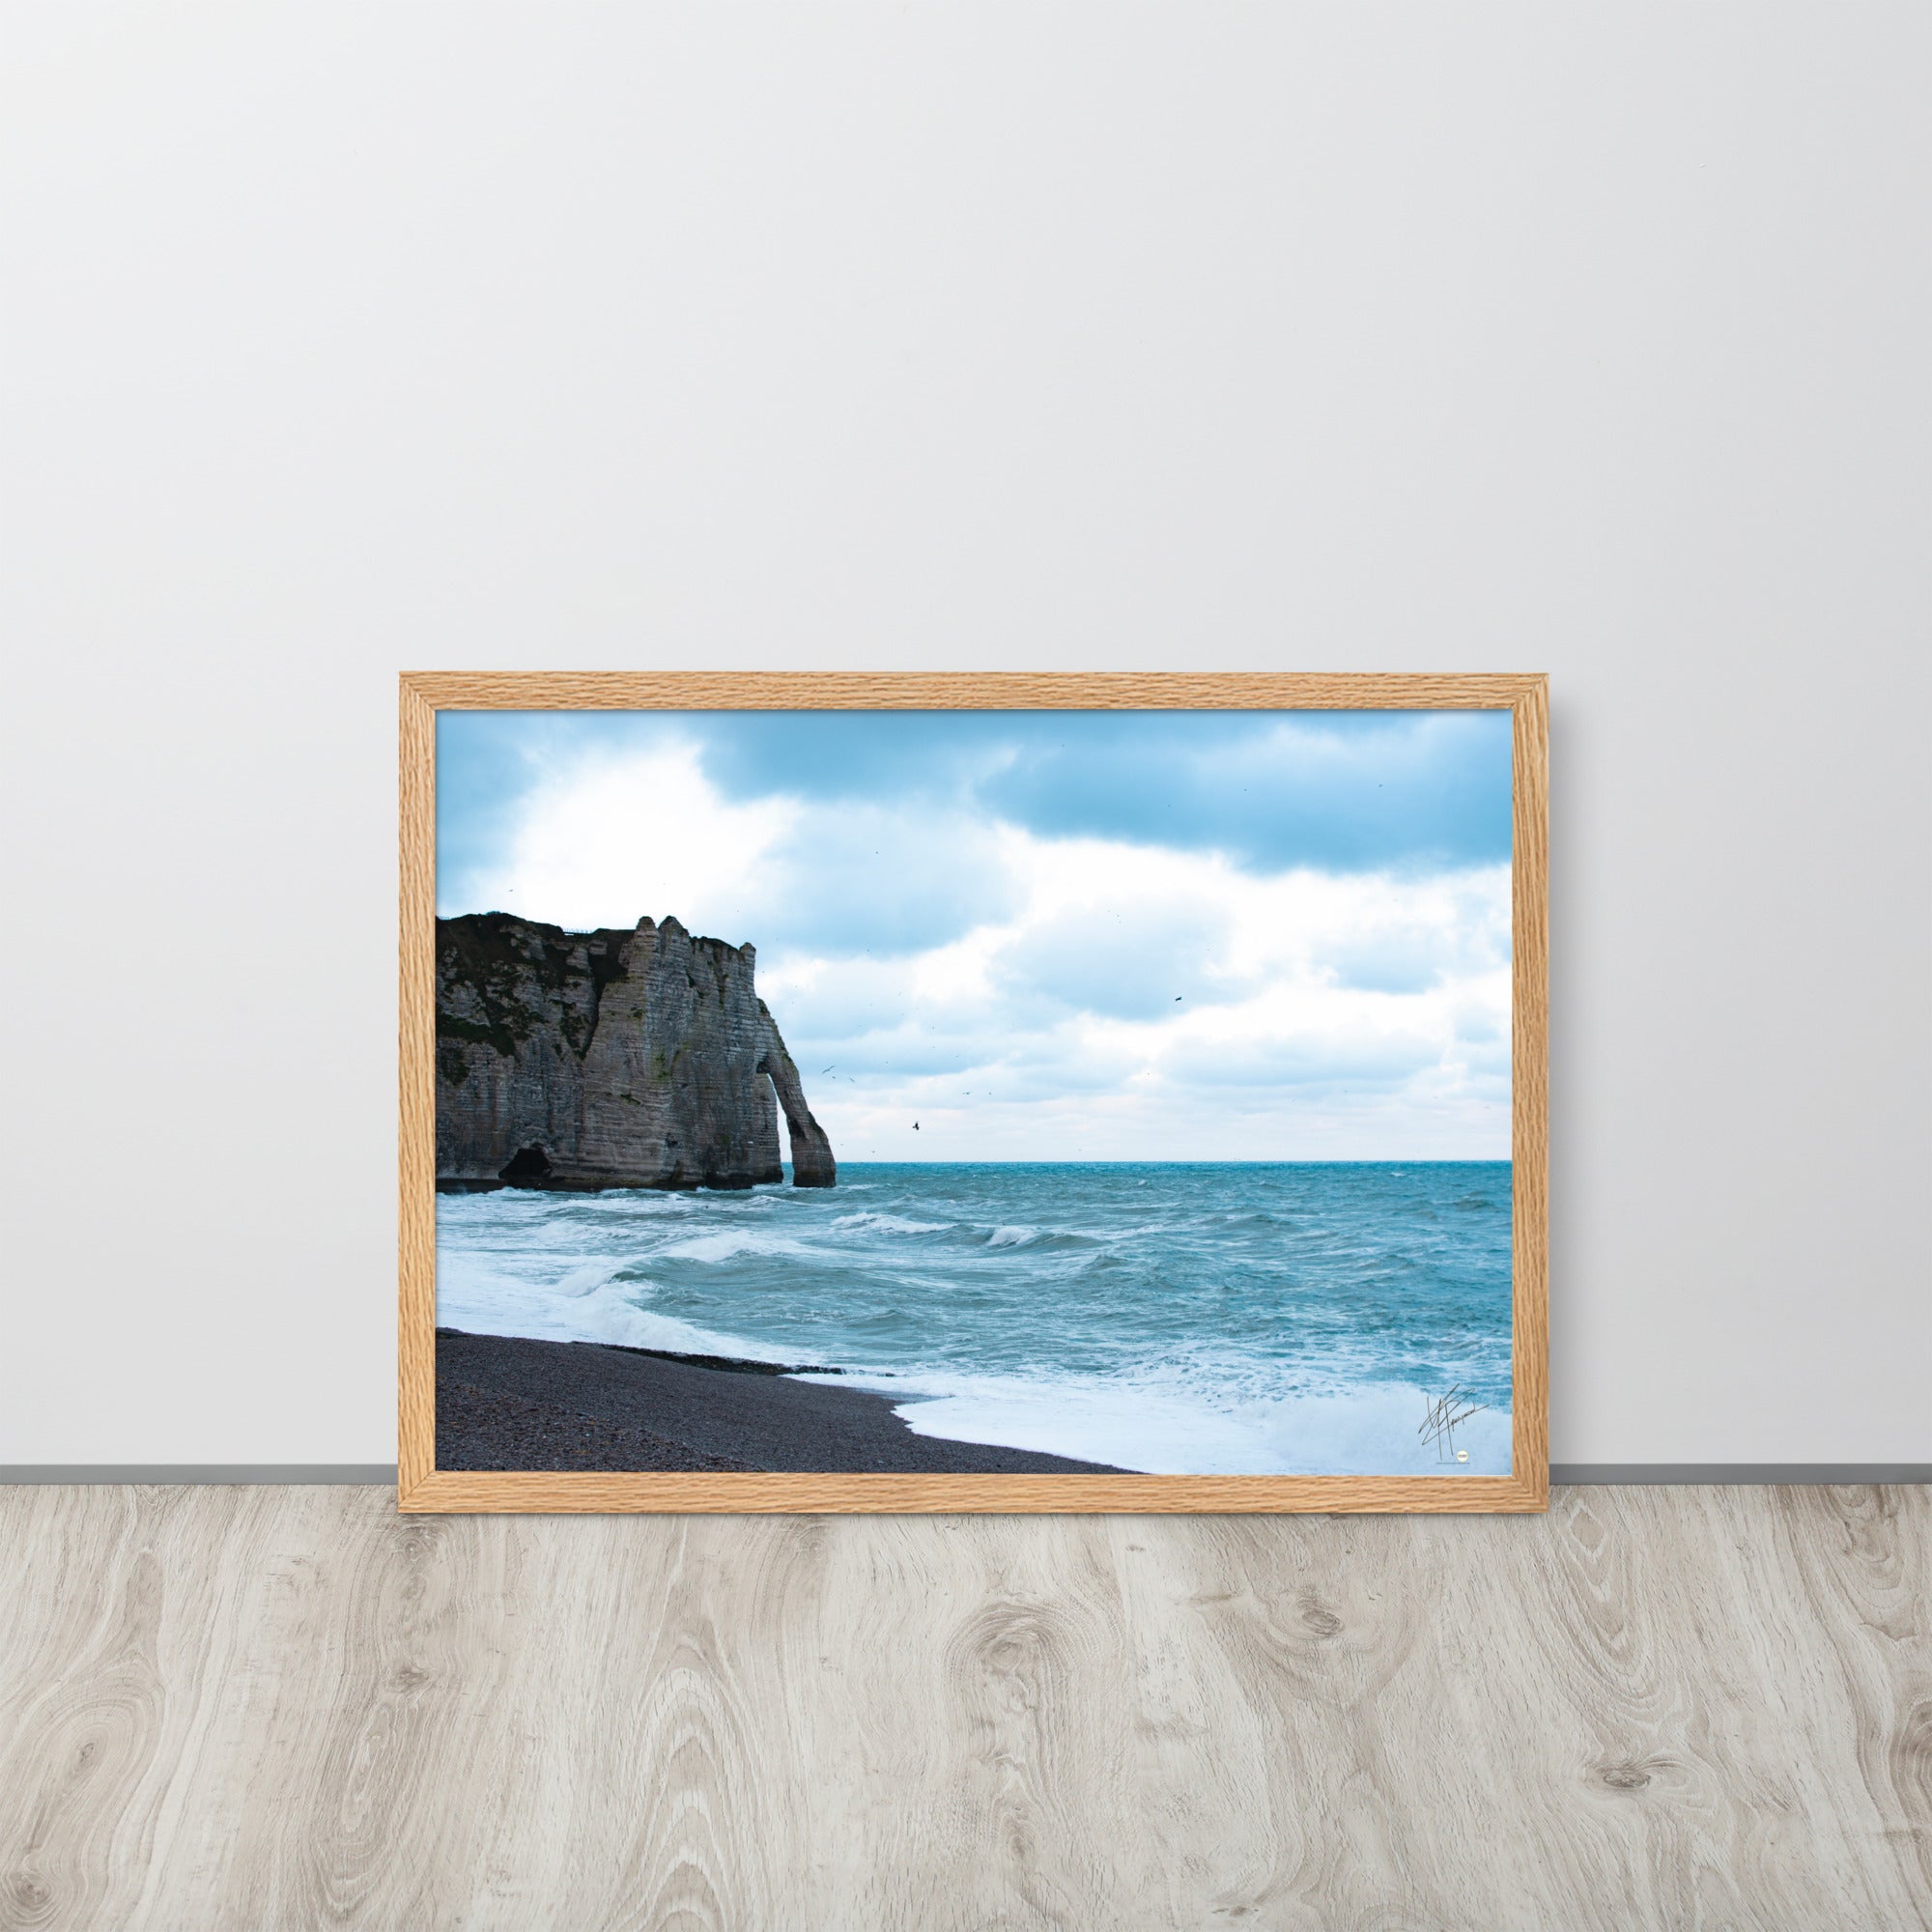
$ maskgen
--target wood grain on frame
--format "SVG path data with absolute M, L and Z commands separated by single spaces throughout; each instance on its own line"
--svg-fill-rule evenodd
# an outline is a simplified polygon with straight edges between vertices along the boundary
M 1548 967 L 1548 680 L 1539 676 L 1513 705 L 1512 1024 L 1513 1381 L 1512 1479 L 1537 1498 L 1532 1507 L 1548 1509 L 1548 1282 L 1547 1064 Z
M 1548 1509 L 1547 1093 L 1548 977 L 1548 678 L 1542 674 L 407 672 L 401 676 L 401 887 L 398 1507 L 409 1512 L 1522 1512 Z M 440 709 L 1510 709 L 1513 713 L 1513 1467 L 1509 1477 L 714 1474 L 438 1471 L 434 1465 L 435 1344 L 435 712 Z
M 1505 709 L 1548 682 L 1542 674 L 1158 673 L 422 672 L 403 674 L 403 683 L 435 709 Z
M 401 789 L 399 1054 L 400 1077 L 399 1190 L 398 1482 L 404 1504 L 434 1473 L 436 1243 L 435 1221 L 435 711 L 406 677 L 401 690 Z

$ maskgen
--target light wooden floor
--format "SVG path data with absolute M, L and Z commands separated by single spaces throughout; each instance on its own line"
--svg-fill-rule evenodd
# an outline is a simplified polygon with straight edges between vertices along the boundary
M 1894 1928 L 1932 1923 L 1932 1491 L 1572 1490 L 1547 1519 L 399 1519 L 384 1491 L 0 1489 L 0 1925 L 202 1932 L 300 1928 L 991 1927 L 1603 1928 Z

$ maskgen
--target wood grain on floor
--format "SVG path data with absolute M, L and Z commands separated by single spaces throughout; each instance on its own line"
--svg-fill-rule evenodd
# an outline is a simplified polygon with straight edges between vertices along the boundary
M 1932 1496 L 1927 1490 L 1561 1490 L 1548 1518 L 404 1518 L 374 1489 L 0 1489 L 0 1926 L 260 1932 L 317 1927 L 499 1928 L 1000 1927 L 1586 1928 L 1891 1928 L 1932 1924 Z

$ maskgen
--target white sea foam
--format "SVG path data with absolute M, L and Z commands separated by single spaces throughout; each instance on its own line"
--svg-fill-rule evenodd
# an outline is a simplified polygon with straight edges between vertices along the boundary
M 831 1227 L 849 1232 L 923 1234 L 942 1232 L 951 1224 L 917 1220 L 883 1212 L 862 1211 L 838 1216 L 831 1223 Z
M 895 1410 L 917 1435 L 1054 1454 L 1149 1473 L 1507 1475 L 1511 1462 L 1510 1413 L 1486 1409 L 1457 1429 L 1454 1447 L 1469 1452 L 1466 1463 L 1444 1458 L 1417 1431 L 1431 1396 L 1409 1383 L 1377 1382 L 1317 1394 L 1236 1397 L 1226 1390 L 1193 1389 L 1142 1378 L 980 1377 L 917 1372 L 870 1380 L 861 1374 L 841 1379 L 907 1397 Z
M 762 1256 L 794 1256 L 808 1251 L 796 1240 L 757 1230 L 730 1229 L 674 1242 L 656 1251 L 659 1258 L 719 1263 L 746 1255 Z
M 578 1296 L 586 1295 L 604 1287 L 621 1272 L 624 1264 L 619 1262 L 591 1262 L 570 1270 L 556 1283 L 554 1292 L 559 1295 Z
M 988 1237 L 985 1245 L 990 1248 L 1023 1245 L 1037 1236 L 1038 1230 L 1031 1226 L 1002 1225 L 994 1228 Z
M 571 1291 L 561 1283 L 548 1288 L 492 1269 L 469 1257 L 441 1256 L 439 1263 L 438 1323 L 474 1333 L 528 1337 L 542 1340 L 596 1342 L 682 1352 L 725 1355 L 769 1362 L 798 1358 L 786 1350 L 643 1309 L 633 1298 L 650 1292 L 648 1283 L 610 1281 Z

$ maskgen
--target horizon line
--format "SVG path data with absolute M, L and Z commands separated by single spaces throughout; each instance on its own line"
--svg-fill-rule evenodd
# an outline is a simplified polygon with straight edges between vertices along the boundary
M 1513 1155 L 1492 1156 L 1387 1155 L 1372 1157 L 1298 1157 L 1275 1159 L 1222 1159 L 1211 1157 L 1151 1159 L 1127 1157 L 1064 1157 L 1052 1159 L 971 1158 L 937 1159 L 923 1157 L 900 1159 L 838 1157 L 838 1168 L 878 1165 L 962 1166 L 1007 1165 L 1019 1166 L 1169 1166 L 1264 1167 L 1314 1165 L 1513 1165 Z M 789 1170 L 789 1159 L 781 1163 Z

